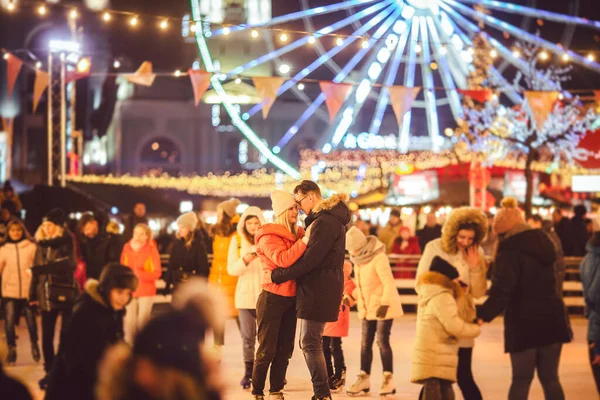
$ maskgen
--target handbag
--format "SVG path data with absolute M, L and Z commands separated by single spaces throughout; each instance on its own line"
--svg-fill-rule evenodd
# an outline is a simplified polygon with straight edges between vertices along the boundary
M 46 303 L 46 308 L 49 310 L 53 308 L 71 308 L 74 304 L 80 293 L 79 286 L 74 278 L 73 263 L 67 258 L 63 258 L 48 263 L 43 268 L 43 272 L 46 276 L 46 280 L 44 283 L 44 300 Z

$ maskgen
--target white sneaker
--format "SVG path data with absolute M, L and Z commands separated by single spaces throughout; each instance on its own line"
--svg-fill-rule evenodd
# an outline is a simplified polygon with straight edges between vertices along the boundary
M 357 395 L 368 394 L 370 390 L 370 375 L 363 371 L 357 376 L 357 381 L 346 391 L 347 395 L 353 396 Z
M 393 374 L 390 372 L 384 372 L 383 377 L 383 381 L 380 392 L 380 396 L 385 396 L 392 395 L 396 394 L 396 387 L 393 378 Z
M 274 393 L 269 393 L 269 400 L 285 400 L 284 393 L 282 392 L 272 392 Z

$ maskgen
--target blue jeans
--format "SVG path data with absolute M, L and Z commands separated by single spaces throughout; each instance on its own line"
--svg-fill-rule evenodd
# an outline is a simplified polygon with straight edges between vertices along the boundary
M 255 350 L 255 346 L 257 334 L 257 317 L 255 309 L 238 309 L 239 314 L 240 328 L 243 345 L 243 362 L 254 362 Z
M 3 299 L 5 314 L 5 329 L 8 347 L 16 347 L 16 343 L 15 326 L 21 314 L 21 310 L 24 310 L 31 343 L 38 343 L 38 332 L 35 317 L 32 308 L 27 303 L 27 299 L 19 299 L 5 298 Z
M 313 384 L 313 389 L 315 397 L 326 397 L 331 395 L 329 385 L 327 368 L 323 351 L 323 342 L 322 335 L 324 330 L 325 324 L 320 322 L 300 319 L 301 327 L 300 342 L 300 346 L 303 352 L 307 366 L 311 375 L 311 379 Z

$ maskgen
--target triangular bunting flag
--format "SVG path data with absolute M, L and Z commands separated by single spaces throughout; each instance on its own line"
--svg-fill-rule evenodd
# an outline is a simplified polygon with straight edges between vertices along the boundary
M 537 125 L 538 130 L 542 129 L 548 116 L 552 111 L 555 103 L 558 99 L 559 93 L 558 91 L 543 92 L 537 91 L 525 91 L 524 94 Z
M 194 70 L 191 68 L 187 71 L 190 78 L 194 94 L 195 102 L 195 106 L 197 107 L 201 100 L 204 94 L 210 85 L 210 81 L 211 75 L 206 71 L 198 70 Z
M 391 104 L 397 119 L 398 124 L 401 128 L 404 116 L 406 112 L 410 110 L 414 101 L 422 88 L 417 87 L 413 88 L 401 86 L 393 86 L 388 88 L 390 99 L 390 104 Z
M 125 78 L 130 82 L 139 85 L 148 87 L 152 85 L 155 79 L 156 75 L 152 73 L 152 63 L 148 61 L 144 61 L 141 65 L 135 73 L 136 74 L 129 75 Z
M 457 89 L 458 92 L 477 101 L 481 103 L 485 103 L 486 102 L 491 98 L 492 94 L 493 94 L 491 90 L 487 89 L 473 90 L 467 90 Z
M 353 86 L 349 84 L 339 83 L 335 83 L 327 81 L 322 81 L 319 83 L 322 91 L 325 96 L 325 100 L 330 117 L 332 123 L 344 102 L 346 97 Z
M 279 77 L 253 77 L 253 82 L 258 94 L 262 101 L 262 109 L 263 119 L 266 119 L 272 106 L 277 98 L 277 92 L 285 80 L 285 78 Z
M 10 99 L 12 94 L 13 89 L 18 75 L 22 66 L 23 62 L 17 57 L 10 53 L 6 53 L 7 69 L 8 96 L 8 99 Z
M 49 74 L 41 70 L 36 69 L 36 78 L 34 83 L 33 100 L 33 113 L 35 113 L 40 100 L 42 95 L 48 86 L 49 84 Z

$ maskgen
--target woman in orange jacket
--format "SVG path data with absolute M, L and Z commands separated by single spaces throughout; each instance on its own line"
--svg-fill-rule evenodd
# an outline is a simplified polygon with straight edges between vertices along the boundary
M 287 368 L 293 351 L 296 326 L 296 281 L 288 281 L 282 284 L 263 283 L 263 290 L 257 301 L 258 347 L 256 354 L 252 382 L 252 393 L 255 399 L 264 399 L 264 390 L 267 373 L 270 366 L 270 399 L 283 399 L 283 390 Z M 298 211 L 294 196 L 285 192 L 276 190 L 271 195 L 275 223 L 262 225 L 256 233 L 257 253 L 260 258 L 263 271 L 273 270 L 279 267 L 288 268 L 304 254 L 310 234 L 297 225 Z
M 121 257 L 121 264 L 125 265 L 131 268 L 139 281 L 138 289 L 133 294 L 133 299 L 130 304 L 126 307 L 126 313 L 124 322 L 125 340 L 130 343 L 138 330 L 149 320 L 151 313 L 153 302 L 153 298 L 156 294 L 156 281 L 161 277 L 161 265 L 160 256 L 156 244 L 152 238 L 152 232 L 148 225 L 144 224 L 139 224 L 135 226 L 132 239 L 124 246 Z

